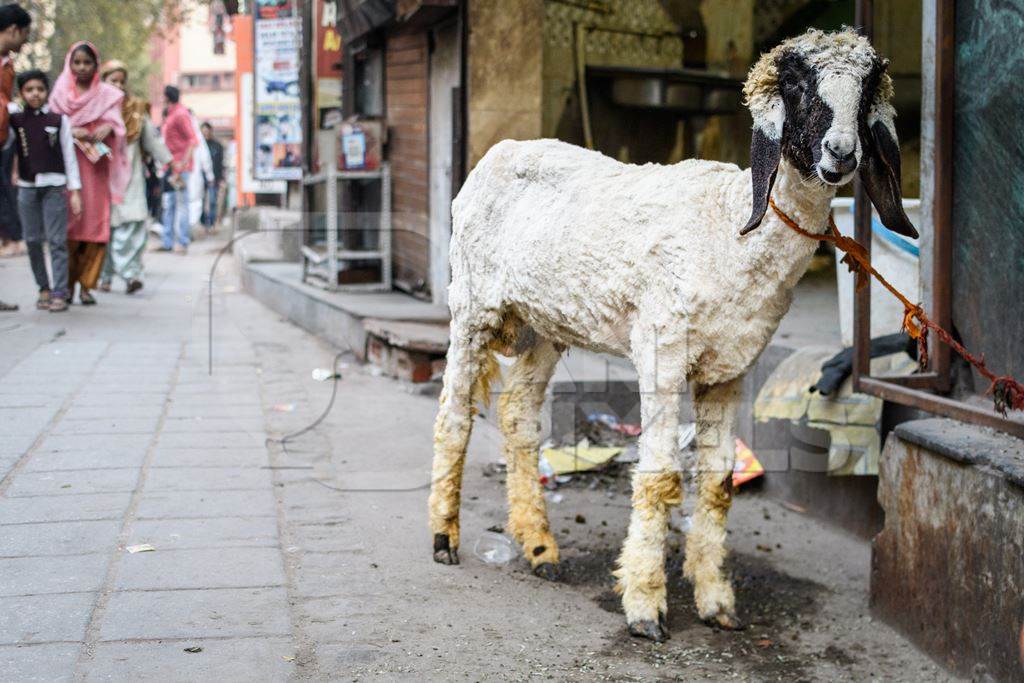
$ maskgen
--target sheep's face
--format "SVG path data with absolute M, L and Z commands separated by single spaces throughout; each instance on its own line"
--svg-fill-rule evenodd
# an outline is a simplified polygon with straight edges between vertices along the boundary
M 891 78 L 886 74 L 887 61 L 879 57 L 866 39 L 849 30 L 828 34 L 814 30 L 789 40 L 762 57 L 752 70 L 744 90 L 754 121 L 751 152 L 753 195 L 753 213 L 742 233 L 755 229 L 763 218 L 781 157 L 808 179 L 836 187 L 850 182 L 859 170 L 884 224 L 899 233 L 918 236 L 902 209 L 899 150 L 895 132 Z

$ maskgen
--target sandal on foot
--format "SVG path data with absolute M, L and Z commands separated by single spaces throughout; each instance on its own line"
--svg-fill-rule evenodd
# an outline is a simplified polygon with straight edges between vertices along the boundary
M 68 310 L 69 305 L 67 300 L 62 297 L 55 297 L 50 300 L 48 308 L 49 312 L 53 313 L 56 312 L 63 312 Z
M 48 290 L 41 290 L 39 294 L 36 304 L 36 308 L 40 310 L 48 310 L 50 305 L 51 299 L 51 292 Z
M 0 302 L 0 312 L 12 312 L 20 310 L 18 304 L 11 304 L 1 301 Z
M 99 287 L 100 291 L 107 292 L 111 291 L 111 281 L 102 281 Z
M 127 285 L 126 289 L 126 293 L 130 295 L 143 288 L 143 282 L 138 280 L 131 280 Z
M 90 292 L 86 291 L 82 291 L 80 294 L 80 301 L 82 305 L 95 305 L 97 302 Z

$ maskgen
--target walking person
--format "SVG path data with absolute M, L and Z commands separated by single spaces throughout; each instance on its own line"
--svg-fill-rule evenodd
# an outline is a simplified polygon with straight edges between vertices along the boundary
M 68 253 L 67 248 L 68 206 L 73 216 L 80 216 L 82 209 L 80 191 L 81 183 L 69 117 L 49 111 L 45 104 L 50 90 L 48 78 L 41 70 L 31 70 L 18 75 L 18 87 L 26 108 L 10 116 L 10 127 L 15 141 L 19 180 L 18 208 L 33 274 L 39 291 L 36 308 L 60 313 L 68 308 Z M 43 248 L 44 241 L 49 247 L 52 275 L 52 287 Z
M 212 169 L 213 181 L 206 184 L 202 218 L 202 222 L 208 232 L 213 232 L 219 216 L 220 198 L 225 179 L 224 174 L 224 147 L 213 135 L 212 125 L 208 122 L 204 122 L 201 126 L 202 134 L 209 152 Z
M 31 17 L 25 9 L 16 4 L 7 4 L 0 7 L 0 149 L 5 147 L 9 137 L 9 106 L 13 99 L 15 83 L 15 72 L 13 62 L 13 54 L 19 52 L 28 39 L 31 23 Z M 20 251 L 17 243 L 22 236 L 16 210 L 9 176 L 0 171 L 0 235 L 5 243 L 2 248 L 15 252 Z M 18 306 L 0 300 L 0 312 L 18 311 Z
M 189 179 L 194 167 L 194 153 L 199 141 L 193 127 L 190 113 L 180 102 L 180 92 L 176 87 L 169 85 L 163 90 L 167 108 L 162 129 L 164 140 L 173 158 L 165 177 L 166 183 L 163 198 L 163 234 L 162 251 L 170 251 L 174 248 L 175 236 L 182 252 L 186 254 L 190 239 L 189 192 L 188 187 Z
M 122 106 L 122 117 L 125 122 L 128 164 L 130 169 L 130 179 L 122 202 L 112 207 L 110 240 L 105 259 L 100 287 L 102 291 L 110 291 L 112 278 L 116 274 L 126 281 L 126 294 L 131 294 L 143 288 L 143 257 L 148 239 L 146 224 L 148 213 L 146 173 L 146 158 L 151 159 L 160 166 L 170 163 L 173 157 L 149 117 L 149 103 L 128 94 L 126 89 L 128 74 L 126 65 L 115 59 L 104 64 L 101 75 L 104 81 L 126 93 Z
M 82 214 L 69 220 L 68 239 L 69 263 L 69 287 L 79 286 L 79 300 L 84 305 L 96 304 L 96 300 L 90 292 L 98 283 L 110 235 L 111 203 L 121 203 L 129 178 L 125 140 L 126 131 L 121 111 L 124 95 L 121 90 L 100 80 L 98 51 L 92 44 L 82 41 L 72 46 L 67 55 L 64 68 L 55 85 L 50 100 L 50 110 L 68 116 L 71 122 L 82 186 Z

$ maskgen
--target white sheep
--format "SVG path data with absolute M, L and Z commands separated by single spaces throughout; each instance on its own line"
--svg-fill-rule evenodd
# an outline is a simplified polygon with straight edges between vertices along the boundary
M 887 66 L 866 39 L 849 30 L 830 34 L 814 30 L 777 46 L 752 68 L 744 90 L 754 121 L 750 171 L 713 161 L 689 160 L 673 165 L 630 165 L 559 141 L 500 142 L 475 167 L 453 204 L 451 340 L 434 437 L 435 452 L 429 510 L 436 562 L 458 563 L 460 488 L 475 399 L 482 396 L 497 368 L 492 353 L 519 357 L 505 379 L 498 409 L 508 467 L 509 528 L 539 576 L 554 578 L 559 557 L 538 479 L 539 410 L 560 354 L 569 346 L 626 357 L 636 365 L 643 407 L 639 460 L 632 477 L 634 506 L 616 574 L 630 633 L 660 641 L 666 637 L 665 539 L 671 508 L 682 502 L 681 478 L 676 458 L 679 394 L 690 383 L 698 426 L 699 498 L 687 540 L 684 573 L 693 581 L 699 617 L 726 628 L 738 628 L 732 588 L 723 572 L 725 527 L 732 494 L 733 428 L 742 378 L 771 338 L 817 245 L 792 231 L 767 209 L 770 194 L 780 208 L 808 230 L 823 231 L 837 187 L 850 181 L 858 167 L 885 225 L 900 233 L 917 236 L 901 208 L 899 156 Z

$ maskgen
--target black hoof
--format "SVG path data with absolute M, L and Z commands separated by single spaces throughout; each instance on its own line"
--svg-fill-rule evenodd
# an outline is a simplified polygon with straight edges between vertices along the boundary
M 744 624 L 732 613 L 723 613 L 718 614 L 713 617 L 707 618 L 703 620 L 706 625 L 715 628 L 732 631 L 740 631 L 746 628 Z
M 633 636 L 638 637 L 645 638 L 658 643 L 664 642 L 671 637 L 667 628 L 666 619 L 664 614 L 659 612 L 658 621 L 650 620 L 643 620 L 628 624 L 629 633 Z
M 552 563 L 546 562 L 538 565 L 532 570 L 535 575 L 545 580 L 553 582 L 557 581 L 559 576 L 558 567 Z
M 459 565 L 459 559 L 457 550 L 450 547 L 449 535 L 440 533 L 434 535 L 434 547 L 433 558 L 435 562 L 447 565 Z

